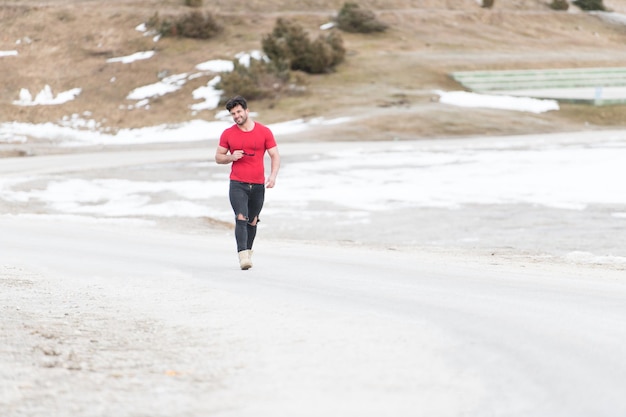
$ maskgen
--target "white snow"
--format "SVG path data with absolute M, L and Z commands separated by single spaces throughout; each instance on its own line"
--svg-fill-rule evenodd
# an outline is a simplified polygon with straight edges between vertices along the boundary
M 150 59 L 155 55 L 155 51 L 146 51 L 142 52 L 139 52 L 126 56 L 111 58 L 106 60 L 107 63 L 120 63 L 127 64 L 142 60 Z
M 159 82 L 134 89 L 128 94 L 127 99 L 132 100 L 142 100 L 148 98 L 162 96 L 179 90 L 186 82 L 188 74 L 185 73 L 181 74 L 177 74 L 166 77 Z
M 262 51 L 256 50 L 248 52 L 241 52 L 235 55 L 235 56 L 240 64 L 246 66 L 244 67 L 249 67 L 252 59 L 259 61 L 269 62 L 269 58 Z
M 273 210 L 292 210 L 307 201 L 315 201 L 368 211 L 410 207 L 437 207 L 451 209 L 468 204 L 527 204 L 583 211 L 590 204 L 626 205 L 626 185 L 612 179 L 626 176 L 626 134 L 614 134 L 603 139 L 596 137 L 592 148 L 584 139 L 591 134 L 571 136 L 583 139 L 579 143 L 560 148 L 544 143 L 535 144 L 524 150 L 519 150 L 516 142 L 494 149 L 466 146 L 447 149 L 430 144 L 426 147 L 418 142 L 382 143 L 377 146 L 363 146 L 355 144 L 347 150 L 333 151 L 317 151 L 310 160 L 292 162 L 284 167 L 281 176 L 281 186 L 272 191 Z M 206 139 L 216 140 L 219 133 L 230 124 L 223 122 L 210 123 L 197 121 L 184 127 L 128 130 L 94 142 L 101 144 L 124 144 L 155 143 L 179 138 L 185 142 Z M 55 182 L 52 190 L 34 193 L 30 197 L 53 203 L 55 195 L 98 195 L 97 200 L 111 200 L 106 190 L 117 189 L 120 195 L 151 192 L 150 183 L 140 183 L 123 187 L 121 181 L 109 186 L 106 181 L 93 181 L 91 193 L 86 192 L 89 182 L 68 181 L 62 184 Z M 211 189 L 223 179 L 198 185 L 194 198 L 211 197 Z M 104 216 L 112 215 L 107 206 L 90 205 L 89 210 Z M 174 190 L 186 189 L 183 183 L 167 185 Z M 177 211 L 180 216 L 195 216 L 196 209 L 191 212 Z M 70 191 L 75 184 L 80 184 L 80 190 Z M 407 189 L 420 190 L 415 193 L 403 193 Z M 60 194 L 59 186 L 70 189 Z M 74 131 L 75 135 L 80 136 L 82 132 Z
M 211 60 L 196 65 L 196 69 L 200 71 L 206 71 L 218 73 L 221 72 L 229 72 L 233 70 L 234 66 L 232 61 L 228 60 Z
M 441 103 L 464 107 L 483 108 L 490 108 L 539 113 L 554 110 L 559 110 L 559 106 L 557 100 L 542 99 L 538 99 L 526 97 L 519 97 L 500 95 L 481 94 L 462 91 L 449 92 L 439 91 L 435 91 L 440 97 Z
M 59 93 L 55 97 L 50 86 L 46 85 L 33 99 L 31 94 L 28 89 L 23 88 L 20 90 L 19 99 L 13 102 L 14 105 L 23 106 L 50 105 L 59 105 L 75 99 L 82 92 L 82 88 L 76 88 Z
M 194 90 L 192 94 L 194 99 L 199 100 L 203 100 L 202 102 L 191 105 L 190 108 L 195 111 L 206 110 L 214 109 L 218 107 L 220 98 L 221 98 L 222 91 L 215 88 L 215 85 L 221 81 L 221 77 L 217 76 L 208 82 L 206 86 L 200 87 Z
M 516 149 L 517 143 L 495 149 L 474 148 L 470 146 L 460 146 L 447 149 L 430 144 L 426 146 L 416 142 L 392 143 L 377 147 L 361 147 L 356 143 L 352 149 L 335 152 L 318 152 L 311 160 L 291 163 L 283 169 L 282 187 L 276 189 L 272 198 L 286 204 L 291 201 L 322 201 L 337 204 L 354 209 L 360 208 L 369 211 L 408 207 L 438 207 L 451 209 L 468 204 L 527 204 L 578 210 L 583 210 L 588 204 L 605 204 L 626 205 L 626 184 L 613 180 L 626 174 L 626 134 L 620 134 L 621 146 L 616 148 L 612 139 L 606 140 L 596 136 L 593 149 L 585 142 L 558 149 L 544 143 L 531 145 L 525 150 Z M 307 190 L 301 195 L 293 196 L 297 189 Z M 413 194 L 402 190 L 417 190 Z
M 610 23 L 623 26 L 626 25 L 626 15 L 619 13 L 614 12 L 596 11 L 591 11 L 589 13 L 599 17 L 604 20 Z

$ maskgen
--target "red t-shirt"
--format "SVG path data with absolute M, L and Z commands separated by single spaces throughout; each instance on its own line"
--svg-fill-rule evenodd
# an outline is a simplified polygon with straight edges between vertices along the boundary
M 277 146 L 274 136 L 269 128 L 255 121 L 254 128 L 248 132 L 244 132 L 235 124 L 225 130 L 220 137 L 219 146 L 227 149 L 231 153 L 237 150 L 243 150 L 247 155 L 237 161 L 232 162 L 230 179 L 247 183 L 260 184 L 265 184 L 264 155 L 266 150 Z

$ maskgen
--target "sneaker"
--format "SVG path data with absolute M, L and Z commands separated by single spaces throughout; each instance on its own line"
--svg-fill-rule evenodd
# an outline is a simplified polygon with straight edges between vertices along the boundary
M 246 270 L 252 267 L 251 256 L 251 250 L 245 250 L 238 252 L 240 267 L 242 270 Z

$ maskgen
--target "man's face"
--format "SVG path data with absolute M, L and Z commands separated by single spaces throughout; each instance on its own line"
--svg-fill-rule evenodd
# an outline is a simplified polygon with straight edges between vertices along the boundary
M 245 124 L 248 118 L 248 109 L 243 109 L 241 105 L 237 105 L 229 111 L 233 119 L 236 124 L 241 126 L 241 125 Z

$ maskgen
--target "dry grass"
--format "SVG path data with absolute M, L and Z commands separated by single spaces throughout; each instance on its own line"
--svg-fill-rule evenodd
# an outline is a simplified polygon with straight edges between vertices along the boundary
M 480 9 L 475 0 L 360 1 L 361 6 L 373 9 L 392 28 L 385 33 L 372 35 L 342 34 L 348 51 L 347 59 L 334 74 L 316 76 L 298 75 L 308 90 L 304 94 L 250 103 L 262 122 L 269 123 L 298 118 L 352 116 L 355 123 L 300 138 L 304 140 L 400 139 L 468 135 L 533 133 L 596 128 L 623 127 L 626 120 L 626 106 L 601 107 L 564 105 L 561 111 L 538 115 L 492 110 L 459 109 L 438 104 L 432 91 L 461 88 L 446 75 L 457 70 L 610 66 L 622 66 L 625 59 L 626 28 L 607 24 L 593 15 L 579 12 L 573 6 L 568 13 L 551 11 L 544 0 L 497 0 L 493 10 Z M 225 32 L 214 40 L 162 39 L 157 43 L 133 29 L 157 11 L 161 14 L 188 13 L 183 0 L 130 0 L 124 1 L 66 0 L 46 1 L 22 0 L 0 4 L 0 50 L 19 49 L 19 56 L 0 58 L 4 79 L 0 86 L 0 112 L 3 121 L 43 122 L 59 120 L 68 115 L 90 111 L 92 118 L 113 129 L 186 121 L 198 116 L 212 121 L 215 111 L 205 111 L 194 117 L 189 109 L 192 91 L 209 80 L 212 76 L 195 79 L 179 91 L 150 101 L 150 109 L 128 110 L 126 96 L 132 89 L 159 81 L 156 75 L 166 70 L 169 74 L 192 73 L 196 64 L 212 59 L 232 59 L 235 53 L 260 48 L 260 38 L 272 30 L 277 17 L 285 16 L 300 23 L 315 37 L 321 25 L 339 10 L 344 1 L 316 0 L 297 2 L 289 0 L 219 0 L 205 3 L 204 9 L 220 15 L 226 28 Z M 77 100 L 58 106 L 17 107 L 12 104 L 22 87 L 36 93 L 48 83 L 56 93 L 80 86 L 84 90 Z M 158 52 L 152 59 L 129 64 L 105 63 L 106 59 L 152 49 Z M 606 6 L 621 12 L 626 11 L 626 0 L 605 0 Z

